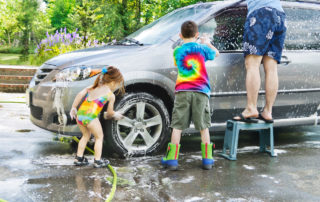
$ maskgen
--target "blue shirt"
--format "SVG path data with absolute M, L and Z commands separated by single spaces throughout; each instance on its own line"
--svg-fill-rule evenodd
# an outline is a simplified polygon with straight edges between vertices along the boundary
M 284 11 L 280 3 L 280 0 L 246 0 L 248 9 L 248 15 L 255 10 L 265 7 L 269 7 L 274 8 L 281 12 L 285 12 Z

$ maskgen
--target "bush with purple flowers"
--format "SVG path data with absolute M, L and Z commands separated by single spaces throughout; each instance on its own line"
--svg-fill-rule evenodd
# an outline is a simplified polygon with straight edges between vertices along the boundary
M 40 42 L 37 46 L 35 50 L 35 54 L 36 55 L 31 58 L 31 63 L 35 65 L 39 65 L 46 61 L 47 60 L 58 55 L 76 50 L 90 47 L 94 47 L 104 45 L 103 41 L 101 44 L 98 40 L 89 40 L 85 43 L 84 37 L 79 36 L 78 32 L 77 34 L 77 28 L 74 32 L 70 33 L 67 33 L 67 29 L 65 27 L 64 29 L 60 29 L 60 32 L 57 30 L 55 34 L 49 34 L 47 31 L 46 35 L 47 37 Z

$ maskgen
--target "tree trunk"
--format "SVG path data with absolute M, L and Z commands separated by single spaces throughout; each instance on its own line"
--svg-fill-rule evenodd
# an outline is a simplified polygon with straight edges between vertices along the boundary
M 128 23 L 126 18 L 127 8 L 127 0 L 122 0 L 122 8 L 120 12 L 120 13 L 122 17 L 121 20 L 122 18 L 122 22 L 124 30 L 124 34 L 126 37 L 127 33 L 128 35 L 129 29 Z
M 136 8 L 137 6 L 136 11 L 136 25 L 137 23 L 136 27 L 138 28 L 140 24 L 141 14 L 141 0 L 136 0 Z
M 10 48 L 11 46 L 11 44 L 10 33 L 8 33 L 8 42 Z

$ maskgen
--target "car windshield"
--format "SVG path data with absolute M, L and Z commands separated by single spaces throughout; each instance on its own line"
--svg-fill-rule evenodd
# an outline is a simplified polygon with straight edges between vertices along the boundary
M 142 44 L 155 44 L 160 42 L 171 37 L 179 32 L 182 23 L 187 20 L 191 20 L 196 21 L 202 16 L 208 14 L 209 11 L 213 4 L 200 4 L 193 7 L 183 9 L 172 12 L 164 16 L 150 24 L 145 26 L 142 28 L 126 37 L 127 38 L 133 39 L 137 41 Z

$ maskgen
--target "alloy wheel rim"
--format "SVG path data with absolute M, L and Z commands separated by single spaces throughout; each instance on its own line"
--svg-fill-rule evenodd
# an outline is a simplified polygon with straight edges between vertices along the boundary
M 149 148 L 156 143 L 160 136 L 162 131 L 162 119 L 159 111 L 152 105 L 143 101 L 139 101 L 139 102 L 128 104 L 121 108 L 121 112 L 125 117 L 121 120 L 117 121 L 117 134 L 120 140 L 129 153 L 132 151 L 145 151 Z

